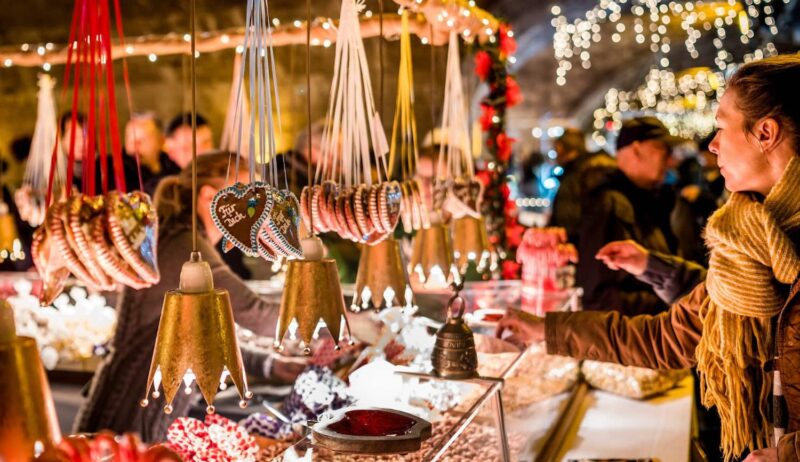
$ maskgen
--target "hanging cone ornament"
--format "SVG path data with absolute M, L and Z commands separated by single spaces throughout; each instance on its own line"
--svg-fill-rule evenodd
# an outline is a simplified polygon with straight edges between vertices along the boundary
M 469 215 L 453 220 L 452 225 L 453 250 L 456 267 L 461 274 L 464 274 L 470 264 L 475 264 L 476 271 L 481 272 L 487 268 L 486 267 L 490 260 L 490 254 L 488 238 L 485 223 L 482 217 L 476 218 Z
M 304 260 L 289 260 L 285 280 L 285 285 L 281 301 L 275 344 L 279 349 L 286 333 L 294 330 L 303 343 L 306 355 L 311 353 L 310 345 L 317 334 L 321 321 L 327 327 L 337 348 L 343 332 L 342 323 L 350 335 L 345 312 L 345 304 L 340 285 L 338 272 L 335 260 L 322 258 L 324 250 L 321 240 L 316 237 L 303 239 Z
M 207 404 L 207 413 L 215 412 L 212 401 L 228 375 L 233 381 L 241 397 L 240 406 L 244 408 L 252 395 L 248 389 L 235 330 L 228 290 L 214 288 L 211 270 L 207 262 L 201 260 L 199 253 L 194 252 L 190 261 L 184 264 L 181 271 L 179 289 L 167 292 L 164 302 L 154 351 L 147 383 L 146 396 L 153 388 L 152 397 L 157 398 L 161 395 L 159 385 L 163 391 L 166 404 L 164 410 L 168 414 L 172 412 L 172 403 L 180 388 L 191 394 L 191 382 L 196 382 Z M 148 405 L 150 401 L 146 398 L 140 402 L 143 407 Z
M 414 239 L 409 270 L 413 284 L 418 284 L 430 289 L 443 288 L 447 287 L 454 281 L 458 281 L 459 277 L 458 272 L 453 263 L 452 243 L 449 228 L 444 224 L 432 224 L 430 228 L 419 230 Z
M 28 462 L 39 452 L 58 443 L 61 438 L 59 426 L 46 375 L 42 366 L 38 347 L 34 338 L 16 336 L 13 311 L 9 304 L 3 300 L 0 304 L 0 380 L 0 440 L 0 460 L 8 462 Z
M 39 88 L 38 97 L 37 117 L 29 155 L 26 163 L 22 186 L 14 193 L 14 199 L 21 218 L 34 227 L 40 226 L 45 218 L 47 185 L 51 167 L 51 156 L 56 145 L 57 129 L 57 122 L 56 107 L 53 92 L 55 81 L 49 74 L 40 74 L 38 84 Z M 61 156 L 58 156 L 54 177 L 55 189 L 61 188 L 64 181 L 64 163 Z
M 466 216 L 480 218 L 480 203 L 482 196 L 482 185 L 476 178 L 467 117 L 468 113 L 463 92 L 459 51 L 459 39 L 456 31 L 451 31 L 449 44 L 442 121 L 440 150 L 434 189 L 434 208 L 448 217 L 456 219 Z
M 400 250 L 399 242 L 391 237 L 373 246 L 365 245 L 362 249 L 356 283 L 355 294 L 351 306 L 351 310 L 356 312 L 371 308 L 377 310 L 394 307 L 409 308 L 414 306 L 413 295 L 410 285 L 406 266 Z

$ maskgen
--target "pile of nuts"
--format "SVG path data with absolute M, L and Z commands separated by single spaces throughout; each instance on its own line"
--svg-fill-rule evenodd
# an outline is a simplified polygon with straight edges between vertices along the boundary
M 473 420 L 440 460 L 447 462 L 463 462 L 470 461 L 493 462 L 501 460 L 500 447 L 497 430 L 493 425 L 489 425 Z M 408 462 L 426 462 L 425 456 L 433 449 L 443 444 L 450 430 L 460 421 L 461 417 L 450 414 L 446 414 L 442 419 L 433 423 L 432 436 L 423 443 L 420 450 L 409 454 L 373 455 L 365 455 L 338 453 L 318 447 L 313 448 L 313 462 L 387 462 L 401 461 Z M 527 439 L 526 435 L 517 433 L 513 434 L 509 433 L 507 437 L 512 461 L 516 460 Z M 275 457 L 276 452 L 270 450 L 268 455 L 267 450 L 263 450 L 259 457 L 259 462 L 271 461 L 270 457 Z M 275 461 L 283 461 L 279 456 Z

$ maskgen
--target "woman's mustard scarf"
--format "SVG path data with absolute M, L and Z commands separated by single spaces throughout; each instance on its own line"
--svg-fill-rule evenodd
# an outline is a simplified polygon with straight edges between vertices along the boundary
M 800 261 L 790 236 L 800 228 L 800 159 L 793 157 L 779 181 L 762 202 L 754 194 L 734 193 L 728 202 L 710 218 L 705 233 L 706 242 L 710 250 L 709 272 L 706 281 L 708 296 L 701 306 L 700 315 L 703 325 L 703 334 L 696 351 L 697 366 L 701 382 L 702 403 L 707 407 L 717 406 L 722 422 L 722 449 L 727 460 L 741 454 L 747 446 L 752 449 L 767 447 L 770 441 L 769 398 L 773 380 L 763 367 L 773 356 L 773 318 L 779 314 L 786 301 L 788 285 L 793 283 L 800 272 Z

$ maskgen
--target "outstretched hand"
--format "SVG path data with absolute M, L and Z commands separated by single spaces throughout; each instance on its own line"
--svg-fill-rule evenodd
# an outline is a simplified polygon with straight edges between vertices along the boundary
M 612 270 L 623 270 L 635 276 L 643 274 L 646 269 L 649 256 L 648 250 L 632 240 L 627 240 L 623 241 L 617 241 L 607 244 L 599 250 L 595 258 L 601 261 Z
M 545 337 L 545 328 L 544 319 L 523 311 L 510 308 L 499 322 L 496 332 L 496 337 L 500 339 L 505 332 L 511 332 L 517 340 L 525 344 L 529 344 L 544 341 Z

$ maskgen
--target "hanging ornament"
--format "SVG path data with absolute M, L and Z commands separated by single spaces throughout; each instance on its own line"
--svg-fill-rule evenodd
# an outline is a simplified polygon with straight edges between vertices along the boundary
M 458 36 L 455 31 L 451 31 L 449 44 L 442 125 L 443 138 L 440 148 L 440 153 L 434 197 L 438 199 L 437 210 L 443 210 L 452 220 L 453 250 L 457 268 L 464 275 L 470 264 L 474 264 L 477 272 L 483 272 L 490 261 L 489 245 L 485 223 L 480 213 L 483 185 L 475 176 L 466 109 L 462 83 Z
M 41 362 L 39 350 L 35 339 L 16 335 L 13 309 L 4 299 L 0 304 L 0 374 L 3 378 L 0 382 L 0 400 L 3 404 L 0 408 L 0 454 L 0 460 L 13 461 L 30 461 L 41 452 L 58 443 L 61 438 L 58 422 L 47 379 Z
M 284 337 L 290 330 L 295 332 L 306 354 L 311 354 L 310 343 L 318 336 L 320 327 L 326 326 L 338 350 L 340 341 L 344 334 L 343 325 L 349 330 L 345 314 L 345 306 L 340 284 L 338 271 L 335 260 L 321 258 L 324 251 L 322 243 L 317 237 L 304 239 L 305 258 L 301 260 L 290 260 L 287 269 L 284 289 L 281 301 L 279 319 L 277 327 L 275 346 L 280 349 Z
M 303 259 L 292 259 L 288 262 L 275 339 L 276 348 L 282 349 L 282 343 L 287 333 L 292 333 L 295 338 L 298 334 L 306 355 L 311 353 L 310 345 L 321 327 L 327 326 L 338 351 L 343 332 L 342 323 L 350 335 L 345 312 L 345 306 L 335 260 L 324 258 L 325 249 L 320 239 L 314 235 L 324 216 L 326 230 L 334 223 L 333 215 L 322 214 L 321 186 L 308 184 L 301 195 L 301 212 L 311 235 L 301 241 Z M 306 0 L 307 25 L 306 34 L 306 81 L 308 137 L 308 152 L 312 153 L 311 118 L 311 85 L 310 81 L 311 63 L 311 0 Z M 355 215 L 355 203 L 350 202 L 353 209 L 350 214 L 350 223 L 360 230 L 373 196 L 370 189 L 365 186 L 357 189 L 360 194 L 357 199 L 361 220 Z M 334 207 L 335 197 L 331 194 L 325 198 L 325 208 Z M 343 4 L 342 19 L 356 15 L 354 10 L 346 15 L 347 7 Z M 353 28 L 345 21 L 340 27 L 339 32 Z M 312 181 L 312 164 L 308 162 L 308 180 Z M 337 185 L 331 182 L 324 185 L 332 191 Z M 352 8 L 352 0 L 343 1 Z M 370 226 L 375 225 L 369 220 Z
M 396 108 L 395 113 L 391 140 L 390 161 L 390 176 L 394 177 L 393 171 L 399 160 L 401 168 L 399 175 L 403 195 L 402 222 L 404 230 L 409 233 L 416 230 L 429 227 L 429 213 L 421 196 L 419 186 L 416 180 L 418 159 L 419 155 L 414 100 L 413 72 L 410 39 L 408 10 L 404 9 L 402 15 L 400 41 L 400 59 Z
M 235 329 L 228 290 L 215 288 L 210 265 L 203 260 L 197 249 L 197 159 L 196 136 L 196 64 L 193 58 L 191 64 L 192 110 L 192 217 L 193 249 L 189 261 L 182 266 L 179 289 L 166 292 L 144 398 L 140 403 L 143 407 L 149 404 L 147 396 L 152 388 L 152 398 L 159 398 L 163 389 L 165 401 L 164 413 L 171 413 L 173 401 L 181 386 L 188 395 L 192 393 L 192 385 L 195 381 L 207 404 L 207 413 L 215 413 L 212 403 L 218 390 L 227 387 L 225 378 L 230 377 L 239 392 L 241 407 L 245 407 L 252 394 L 248 389 Z M 195 56 L 196 40 L 195 1 L 191 0 L 191 56 Z
M 410 232 L 429 226 L 428 213 L 421 196 L 419 186 L 414 178 L 417 172 L 418 148 L 413 99 L 413 74 L 411 64 L 410 34 L 408 24 L 408 11 L 404 9 L 401 22 L 400 59 L 397 102 L 390 147 L 389 177 L 399 179 L 402 201 L 400 209 L 401 221 L 406 232 Z M 414 306 L 413 295 L 409 282 L 407 266 L 400 251 L 399 243 L 390 235 L 386 240 L 370 245 L 363 246 L 356 280 L 355 295 L 350 308 L 355 311 L 370 308 L 378 310 L 385 308 Z M 395 172 L 394 167 L 399 162 L 401 166 L 400 172 Z M 359 197 L 358 188 L 354 197 Z M 357 217 L 360 210 L 356 209 Z
M 47 186 L 51 165 L 51 156 L 56 145 L 57 125 L 56 107 L 53 92 L 55 81 L 49 74 L 39 74 L 39 84 L 37 116 L 30 150 L 21 187 L 15 192 L 14 199 L 21 218 L 32 226 L 37 227 L 43 223 L 46 209 L 46 198 Z M 59 154 L 54 181 L 56 189 L 62 187 L 64 179 L 64 162 Z
M 307 222 L 314 225 L 310 232 L 317 233 L 333 231 L 346 239 L 372 245 L 387 239 L 393 232 L 400 218 L 403 199 L 402 188 L 399 182 L 389 180 L 386 156 L 388 145 L 378 112 L 375 107 L 369 71 L 359 25 L 358 15 L 364 8 L 363 0 L 343 0 L 337 36 L 334 73 L 322 146 L 321 162 L 316 166 L 313 184 L 305 188 L 301 196 L 301 212 Z
M 440 150 L 434 189 L 435 209 L 444 211 L 447 216 L 456 219 L 466 216 L 480 218 L 480 205 L 482 194 L 482 183 L 476 179 L 467 118 L 468 112 L 464 99 L 458 40 L 458 34 L 453 30 L 450 34 L 443 108 Z
M 75 6 L 69 40 L 76 45 L 68 48 L 62 98 L 71 84 L 71 117 L 68 123 L 66 154 L 66 179 L 61 179 L 59 136 L 48 124 L 49 114 L 56 109 L 46 99 L 52 82 L 43 81 L 40 99 L 39 144 L 32 152 L 33 165 L 27 178 L 33 195 L 46 191 L 44 203 L 48 205 L 43 222 L 34 235 L 32 254 L 35 265 L 44 283 L 41 302 L 48 304 L 62 291 L 66 277 L 71 273 L 93 291 L 114 290 L 117 283 L 137 289 L 151 286 L 159 281 L 157 254 L 158 219 L 149 196 L 139 190 L 127 192 L 117 112 L 111 49 L 111 16 L 107 0 L 79 0 Z M 52 138 L 52 144 L 46 185 L 36 165 L 45 162 L 43 152 Z M 82 162 L 80 192 L 72 191 L 77 162 L 77 158 Z M 129 109 L 131 104 L 127 64 L 123 59 L 123 73 Z M 116 7 L 115 20 L 119 37 L 123 40 L 120 12 Z M 109 189 L 109 178 L 113 175 L 115 190 Z M 78 112 L 86 112 L 85 120 L 79 120 Z M 109 172 L 107 158 L 110 154 L 112 168 Z
M 303 256 L 299 238 L 300 205 L 286 182 L 285 165 L 278 166 L 275 138 L 276 126 L 281 127 L 277 84 L 268 5 L 265 0 L 250 0 L 248 4 L 243 53 L 238 69 L 235 73 L 235 96 L 232 89 L 233 115 L 230 126 L 236 133 L 236 153 L 248 153 L 249 183 L 240 182 L 239 175 L 240 155 L 235 156 L 235 184 L 218 192 L 212 201 L 211 210 L 212 219 L 223 236 L 223 250 L 227 252 L 236 247 L 250 257 L 260 256 L 269 262 L 282 258 L 298 258 Z M 245 73 L 249 78 L 249 97 L 244 90 Z M 279 168 L 284 170 L 282 185 L 279 181 Z M 251 111 L 247 100 L 255 102 L 255 109 Z M 277 121 L 273 114 L 273 108 L 277 115 Z

